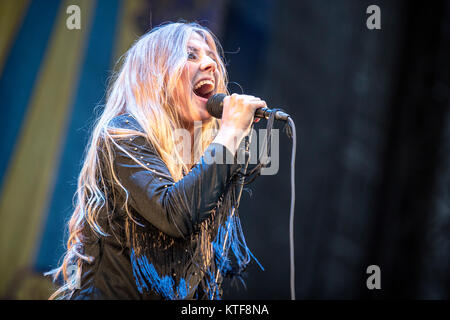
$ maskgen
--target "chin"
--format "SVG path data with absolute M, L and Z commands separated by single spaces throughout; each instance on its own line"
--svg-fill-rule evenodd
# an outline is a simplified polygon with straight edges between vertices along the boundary
M 197 104 L 193 104 L 195 109 L 191 111 L 193 112 L 189 112 L 186 110 L 182 116 L 183 120 L 186 124 L 196 122 L 206 122 L 206 123 L 210 122 L 213 118 L 207 111 L 205 106 L 200 106 Z
M 198 99 L 194 99 L 197 101 L 193 101 L 196 109 L 195 112 L 194 121 L 207 121 L 212 119 L 212 117 L 208 112 L 206 108 L 207 99 L 206 99 L 199 97 L 195 97 Z
M 205 110 L 201 110 L 198 117 L 197 117 L 196 121 L 208 122 L 212 120 L 214 118 Z

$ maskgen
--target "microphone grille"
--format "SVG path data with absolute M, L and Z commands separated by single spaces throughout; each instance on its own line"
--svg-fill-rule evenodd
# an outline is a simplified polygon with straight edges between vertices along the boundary
M 215 94 L 210 97 L 207 102 L 207 106 L 206 106 L 208 113 L 212 116 L 216 118 L 221 119 L 223 110 L 223 101 L 226 96 L 225 94 L 221 93 L 217 94 Z

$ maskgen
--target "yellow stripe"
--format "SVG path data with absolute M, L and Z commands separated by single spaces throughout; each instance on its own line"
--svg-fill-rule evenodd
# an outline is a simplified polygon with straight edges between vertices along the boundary
M 0 41 L 0 74 L 1 76 L 6 59 L 11 48 L 12 43 L 15 36 L 21 24 L 27 10 L 29 4 L 29 0 L 0 0 L 0 34 L 1 32 Z
M 84 53 L 86 40 L 89 32 L 95 1 L 89 0 L 66 0 L 61 5 L 55 26 L 39 74 L 15 150 L 6 175 L 0 200 L 0 293 L 4 290 L 13 274 L 22 268 L 30 266 L 33 262 L 36 248 L 39 244 L 41 229 L 47 213 L 49 200 L 51 195 L 60 156 L 60 151 L 66 129 L 69 111 L 72 105 L 72 98 L 76 90 L 82 57 Z M 69 16 L 66 12 L 67 7 L 72 4 L 77 4 L 81 9 L 81 30 L 68 30 L 66 26 L 66 20 Z
M 148 0 L 122 0 L 119 21 L 120 30 L 118 32 L 117 41 L 115 45 L 114 54 L 114 59 L 113 63 L 116 63 L 119 59 L 132 45 L 138 38 L 142 34 L 141 30 L 139 30 L 136 17 L 139 14 L 148 10 Z

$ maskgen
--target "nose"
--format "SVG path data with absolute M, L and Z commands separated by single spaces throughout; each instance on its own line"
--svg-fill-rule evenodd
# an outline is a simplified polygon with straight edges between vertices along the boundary
M 213 72 L 216 70 L 217 66 L 215 60 L 208 56 L 204 56 L 201 63 L 201 70 L 204 71 L 208 71 Z

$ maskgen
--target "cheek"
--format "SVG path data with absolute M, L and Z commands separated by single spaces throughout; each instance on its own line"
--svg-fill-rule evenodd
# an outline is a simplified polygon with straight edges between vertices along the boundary
M 185 68 L 182 74 L 182 76 L 180 80 L 182 81 L 184 89 L 185 89 L 186 93 L 188 93 L 192 92 L 192 85 L 194 78 L 195 74 L 194 74 L 192 66 L 189 66 L 189 63 Z
M 195 66 L 193 62 L 192 61 L 188 61 L 185 66 L 183 74 L 184 73 L 186 77 L 189 81 L 192 81 L 195 74 Z
M 175 92 L 177 93 L 178 99 L 182 99 L 182 100 L 190 97 L 190 93 L 192 92 L 192 81 L 191 76 L 187 67 L 186 66 L 182 73 L 177 86 L 176 85 Z
M 218 84 L 222 82 L 223 79 L 220 72 L 216 69 L 215 73 L 214 71 L 214 75 L 216 82 L 216 92 L 218 88 L 217 87 Z M 223 88 L 220 89 L 223 90 Z

